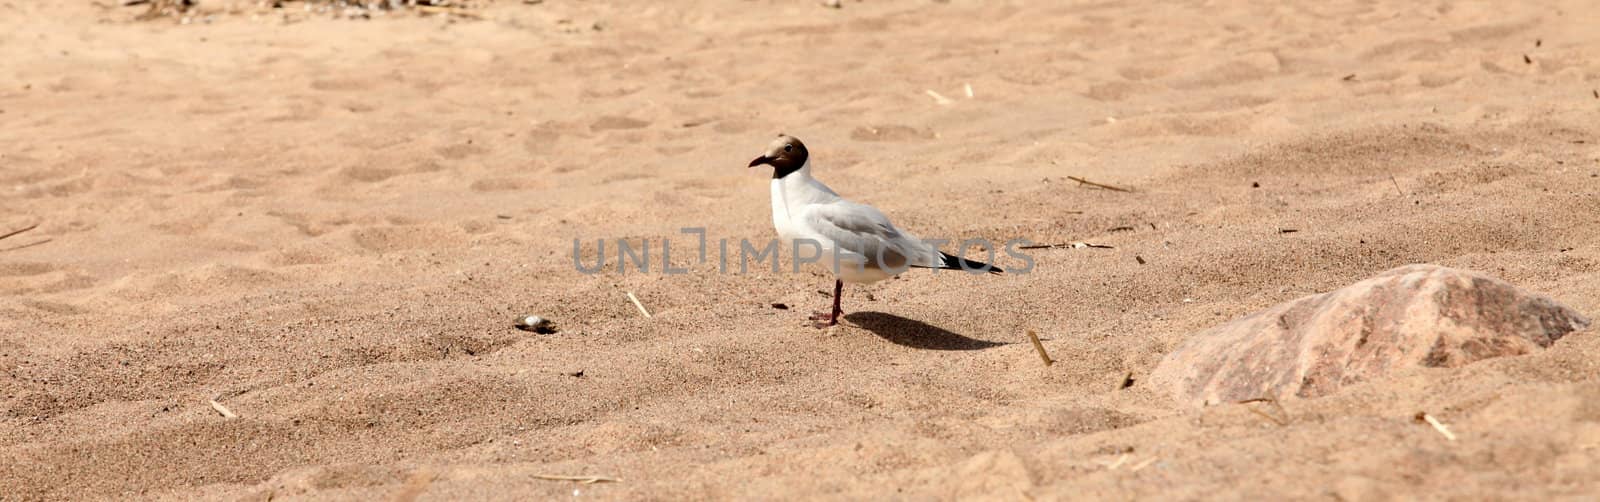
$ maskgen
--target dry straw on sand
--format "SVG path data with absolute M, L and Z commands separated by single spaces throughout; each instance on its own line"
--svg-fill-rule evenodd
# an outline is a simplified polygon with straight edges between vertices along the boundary
M 1454 442 L 1458 437 L 1444 424 L 1431 415 L 1425 412 L 1420 412 L 1414 417 L 1417 421 L 1425 423 L 1429 425 L 1447 440 Z
M 16 230 L 8 232 L 4 234 L 0 234 L 0 240 L 2 240 L 19 235 L 26 232 L 33 230 L 39 226 L 38 222 Z M 0 252 L 18 250 L 43 244 L 52 241 L 51 237 L 21 245 L 4 248 L 0 248 Z
M 568 475 L 532 474 L 531 477 L 544 480 L 577 482 L 581 484 L 609 483 L 622 482 L 619 478 L 605 476 L 585 475 L 576 476 Z
M 218 413 L 225 418 L 231 419 L 239 416 L 230 409 L 219 402 L 215 400 L 208 400 L 208 404 Z
M 187 23 L 187 15 L 198 10 L 215 12 L 248 13 L 280 12 L 323 13 L 346 17 L 368 17 L 368 13 L 379 11 L 412 11 L 424 14 L 447 15 L 476 19 L 482 18 L 474 10 L 488 4 L 483 0 L 375 0 L 365 1 L 343 0 L 258 0 L 253 2 L 217 0 L 120 0 L 119 5 L 124 7 L 145 6 L 146 10 L 136 18 L 143 20 L 183 17 Z M 95 5 L 108 9 L 112 6 L 96 0 Z
M 630 291 L 631 292 L 626 292 L 626 296 L 645 318 L 649 318 L 653 317 L 652 315 L 640 301 L 634 293 Z
M 1049 366 L 1053 365 L 1055 361 L 1050 358 L 1034 330 L 1028 330 L 1027 335 L 1045 366 Z

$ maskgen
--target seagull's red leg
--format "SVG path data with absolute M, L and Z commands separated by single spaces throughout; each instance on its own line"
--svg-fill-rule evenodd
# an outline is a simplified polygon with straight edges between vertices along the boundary
M 842 280 L 836 280 L 836 284 L 833 296 L 833 310 L 827 325 L 831 326 L 836 325 L 839 318 L 842 314 L 841 304 L 842 290 Z
M 842 293 L 842 281 L 837 279 L 833 296 L 833 305 L 832 312 L 827 314 L 821 312 L 817 312 L 812 315 L 810 319 L 816 321 L 815 326 L 820 328 L 837 325 L 837 321 L 842 315 L 841 301 Z

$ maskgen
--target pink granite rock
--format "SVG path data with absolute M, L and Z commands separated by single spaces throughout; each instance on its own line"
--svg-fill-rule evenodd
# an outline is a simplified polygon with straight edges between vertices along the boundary
M 1578 313 L 1551 300 L 1478 273 L 1430 265 L 1409 265 L 1388 271 L 1336 291 L 1292 300 L 1192 336 L 1161 362 L 1149 378 L 1154 388 L 1173 391 L 1178 400 L 1198 406 L 1257 398 L 1314 397 L 1328 395 L 1347 385 L 1380 378 L 1393 371 L 1409 367 L 1456 367 L 1489 358 L 1523 354 L 1542 349 L 1568 333 L 1586 328 L 1590 322 Z

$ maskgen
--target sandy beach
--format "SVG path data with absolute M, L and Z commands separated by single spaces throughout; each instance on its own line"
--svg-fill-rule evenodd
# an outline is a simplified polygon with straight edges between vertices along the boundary
M 1144 381 L 1161 358 L 1192 334 L 1288 300 L 1335 289 L 1400 265 L 1423 262 L 1483 272 L 1600 318 L 1600 7 L 1591 1 L 1471 2 L 1377 0 L 1321 2 L 846 0 L 835 10 L 811 0 L 509 1 L 431 13 L 405 11 L 349 20 L 284 1 L 286 9 L 204 7 L 187 16 L 137 20 L 143 6 L 11 0 L 0 7 L 0 233 L 38 226 L 0 241 L 0 499 L 366 500 L 1093 499 L 1543 499 L 1600 494 L 1600 332 L 1579 331 L 1536 353 L 1447 368 L 1412 369 L 1317 399 L 1188 408 Z M 818 178 L 923 237 L 1095 245 L 1031 250 L 1032 270 L 996 276 L 920 271 L 846 291 L 841 326 L 815 330 L 805 318 L 829 305 L 833 278 L 819 271 L 720 271 L 714 243 L 773 239 L 767 171 L 745 167 L 780 132 L 804 138 Z M 615 270 L 618 240 L 650 247 L 651 272 Z M 574 268 L 574 241 L 586 266 L 605 240 L 610 268 L 590 275 Z M 553 321 L 555 334 L 518 331 L 511 323 L 530 313 Z M 700 262 L 686 228 L 705 228 L 714 259 Z M 680 274 L 660 273 L 661 243 L 668 239 Z M 1423 411 L 1450 429 L 1453 441 L 1415 418 Z M 1042 365 L 1027 332 L 1058 362 Z

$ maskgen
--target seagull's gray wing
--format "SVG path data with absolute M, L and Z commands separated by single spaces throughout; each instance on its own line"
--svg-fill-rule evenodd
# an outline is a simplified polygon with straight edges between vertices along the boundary
M 843 200 L 809 206 L 800 217 L 802 224 L 808 231 L 814 232 L 825 247 L 830 241 L 838 246 L 841 251 L 860 255 L 868 267 L 890 270 L 902 270 L 910 266 L 923 267 L 937 267 L 941 262 L 940 254 L 936 248 L 921 240 L 896 228 L 885 215 L 873 207 Z

